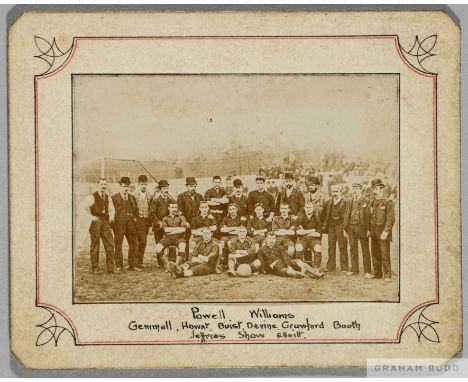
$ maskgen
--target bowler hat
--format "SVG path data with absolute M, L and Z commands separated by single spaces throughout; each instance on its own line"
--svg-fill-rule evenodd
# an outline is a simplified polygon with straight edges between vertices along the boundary
M 147 182 L 148 180 L 147 176 L 145 175 L 140 175 L 138 178 L 138 182 Z
M 371 188 L 377 187 L 381 187 L 381 188 L 385 187 L 385 186 L 380 179 L 373 179 L 371 183 Z
M 186 180 L 186 185 L 196 185 L 197 183 L 197 182 L 194 177 L 187 177 Z
M 242 180 L 240 179 L 235 179 L 233 182 L 233 186 L 235 187 L 239 187 L 243 186 Z
M 351 185 L 351 187 L 356 187 L 363 188 L 363 185 L 362 184 L 357 182 L 353 182 Z
M 289 172 L 285 173 L 284 179 L 293 179 L 293 174 Z
M 311 184 L 313 184 L 320 185 L 320 181 L 319 181 L 318 177 L 314 176 L 310 176 L 308 179 L 308 183 Z
M 130 178 L 128 177 L 121 177 L 120 181 L 119 183 L 121 184 L 130 185 L 131 181 L 130 183 Z
M 167 180 L 163 179 L 164 180 L 160 180 L 158 183 L 158 187 L 160 188 L 165 187 L 169 187 L 169 184 Z

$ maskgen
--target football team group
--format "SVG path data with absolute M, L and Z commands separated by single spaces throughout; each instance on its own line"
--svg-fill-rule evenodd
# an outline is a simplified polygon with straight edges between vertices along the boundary
M 134 193 L 130 192 L 130 177 L 122 177 L 119 183 L 120 191 L 110 197 L 107 193 L 107 179 L 99 178 L 96 192 L 87 197 L 84 209 L 92 220 L 89 229 L 91 240 L 90 255 L 92 272 L 99 275 L 99 248 L 102 240 L 106 256 L 106 269 L 108 273 L 121 273 L 124 267 L 122 245 L 125 237 L 128 243 L 128 270 L 139 272 L 145 267 L 144 259 L 148 235 L 152 229 L 156 245 L 157 263 L 175 279 L 223 272 L 231 276 L 265 273 L 294 278 L 322 278 L 325 272 L 337 272 L 336 246 L 339 248 L 339 270 L 349 277 L 359 276 L 361 261 L 365 278 L 383 279 L 388 282 L 392 281 L 390 250 L 392 230 L 395 220 L 393 199 L 385 194 L 386 185 L 378 178 L 370 182 L 370 194 L 363 195 L 363 184 L 355 182 L 344 197 L 342 184 L 331 184 L 329 197 L 322 192 L 320 178 L 313 176 L 308 177 L 305 192 L 299 189 L 292 173 L 285 173 L 281 190 L 275 196 L 267 190 L 264 175 L 256 176 L 257 189 L 246 193 L 241 178 L 234 179 L 229 195 L 223 187 L 221 176 L 212 177 L 213 185 L 203 195 L 197 192 L 197 180 L 193 177 L 186 177 L 186 191 L 173 198 L 169 191 L 169 182 L 160 179 L 154 194 L 149 192 L 147 176 L 140 174 Z M 328 234 L 328 261 L 322 269 L 322 237 Z

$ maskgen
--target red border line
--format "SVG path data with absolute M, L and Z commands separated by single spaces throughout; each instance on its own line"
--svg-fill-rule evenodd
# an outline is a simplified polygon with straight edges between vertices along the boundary
M 350 343 L 371 342 L 381 342 L 396 343 L 400 342 L 402 329 L 405 322 L 415 311 L 424 306 L 439 302 L 437 234 L 437 159 L 436 132 L 437 116 L 436 112 L 437 90 L 437 75 L 424 73 L 410 65 L 401 52 L 398 42 L 398 36 L 325 36 L 309 37 L 305 36 L 291 37 L 210 37 L 205 37 L 78 37 L 74 39 L 72 51 L 67 59 L 60 68 L 49 74 L 35 77 L 35 100 L 36 166 L 37 232 L 37 271 L 36 293 L 37 305 L 51 308 L 57 311 L 68 321 L 74 332 L 76 345 L 123 344 L 146 344 L 169 343 L 201 343 L 201 340 L 148 340 L 126 341 L 80 341 L 77 328 L 71 318 L 62 310 L 56 306 L 40 301 L 40 218 L 39 165 L 39 131 L 38 98 L 38 80 L 46 79 L 61 72 L 70 63 L 74 56 L 80 40 L 87 41 L 115 40 L 119 41 L 148 40 L 310 40 L 367 39 L 393 39 L 395 48 L 401 60 L 413 72 L 428 78 L 432 78 L 433 84 L 433 119 L 434 171 L 434 226 L 435 248 L 435 298 L 421 303 L 412 308 L 403 318 L 398 327 L 395 338 L 348 339 L 344 338 L 329 338 L 315 339 L 311 338 L 297 339 L 255 339 L 250 341 L 240 340 L 206 340 L 205 343 L 222 343 L 227 342 L 238 343 L 287 342 L 309 343 L 318 342 L 346 342 Z

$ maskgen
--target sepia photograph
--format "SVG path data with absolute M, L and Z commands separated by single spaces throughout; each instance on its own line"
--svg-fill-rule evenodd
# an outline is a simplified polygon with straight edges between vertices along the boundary
M 227 11 L 155 11 L 25 12 L 9 30 L 8 124 L 9 206 L 9 331 L 12 355 L 22 366 L 33 369 L 199 370 L 279 369 L 354 370 L 420 359 L 444 362 L 457 358 L 463 343 L 460 180 L 460 27 L 443 11 Z
M 399 302 L 399 74 L 221 74 L 158 74 L 72 75 L 73 185 L 73 295 L 74 303 L 226 301 L 301 302 Z

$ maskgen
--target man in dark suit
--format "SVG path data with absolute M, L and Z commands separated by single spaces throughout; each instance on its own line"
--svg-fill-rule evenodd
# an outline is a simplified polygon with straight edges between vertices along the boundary
M 169 214 L 169 203 L 175 203 L 176 201 L 169 193 L 169 183 L 164 179 L 159 181 L 158 186 L 158 193 L 156 193 L 150 206 L 149 212 L 149 216 L 152 226 L 156 245 L 161 241 L 164 235 L 164 232 L 162 228 L 162 222 L 163 218 Z M 157 256 L 157 261 L 160 266 L 164 266 L 161 256 Z
M 350 246 L 351 270 L 346 275 L 355 275 L 359 274 L 359 262 L 358 247 L 360 242 L 362 253 L 365 278 L 371 278 L 371 264 L 369 248 L 369 239 L 367 236 L 367 227 L 368 225 L 367 210 L 369 203 L 367 199 L 362 194 L 363 185 L 359 183 L 352 183 L 352 199 L 348 202 L 348 206 L 344 220 L 345 236 L 348 239 Z
M 176 201 L 169 193 L 169 183 L 164 179 L 159 181 L 158 186 L 159 191 L 154 197 L 150 206 L 149 211 L 149 217 L 153 228 L 153 232 L 156 244 L 163 238 L 164 234 L 163 230 L 161 228 L 161 222 L 163 218 L 169 214 L 169 204 Z
M 186 177 L 186 191 L 178 195 L 177 199 L 177 203 L 179 210 L 189 224 L 191 224 L 194 216 L 198 215 L 200 202 L 203 200 L 203 196 L 196 192 L 197 182 L 194 177 Z M 185 232 L 185 239 L 188 244 L 191 234 L 191 230 L 187 229 Z M 186 253 L 188 256 L 188 245 L 186 248 Z
M 137 252 L 138 268 L 144 268 L 143 259 L 144 261 L 144 255 L 147 244 L 147 238 L 151 224 L 149 216 L 149 209 L 152 202 L 153 198 L 147 190 L 148 180 L 146 175 L 140 175 L 138 179 L 138 188 L 133 195 L 135 197 L 138 209 L 138 214 L 136 223 L 138 251 Z
M 371 184 L 371 188 L 373 193 L 374 198 L 370 204 L 368 210 L 369 218 L 369 228 L 368 235 L 371 239 L 371 244 L 372 260 L 374 272 L 371 278 L 383 278 L 387 282 L 391 282 L 392 278 L 391 270 L 390 249 L 390 243 L 392 239 L 392 228 L 395 221 L 393 200 L 384 197 L 384 190 L 385 186 L 380 179 L 374 179 Z
M 137 204 L 135 197 L 129 193 L 130 179 L 127 177 L 122 177 L 119 183 L 120 185 L 120 192 L 112 196 L 112 200 L 115 208 L 115 217 L 112 226 L 114 233 L 115 256 L 116 268 L 119 272 L 123 267 L 122 245 L 124 237 L 126 238 L 129 246 L 128 253 L 128 268 L 129 270 L 141 272 L 141 268 L 138 267 L 137 250 L 137 235 L 136 222 L 139 215 Z
M 243 193 L 243 185 L 241 179 L 235 179 L 233 182 L 233 188 L 234 192 L 229 198 L 229 204 L 233 203 L 237 205 L 238 209 L 238 214 L 243 221 L 247 221 L 248 215 L 248 204 L 247 197 Z
M 338 184 L 331 185 L 332 198 L 328 199 L 324 204 L 322 219 L 323 227 L 322 232 L 328 234 L 328 261 L 325 271 L 330 272 L 334 272 L 336 269 L 336 245 L 338 241 L 340 256 L 340 265 L 341 271 L 345 273 L 348 272 L 348 261 L 347 240 L 344 234 L 344 218 L 347 207 L 347 203 L 342 196 L 342 187 Z
M 284 187 L 279 193 L 276 199 L 276 215 L 280 215 L 280 206 L 283 204 L 288 204 L 290 209 L 290 215 L 294 221 L 297 219 L 298 215 L 302 213 L 304 209 L 305 200 L 302 192 L 293 186 L 293 173 L 286 173 L 284 180 Z

